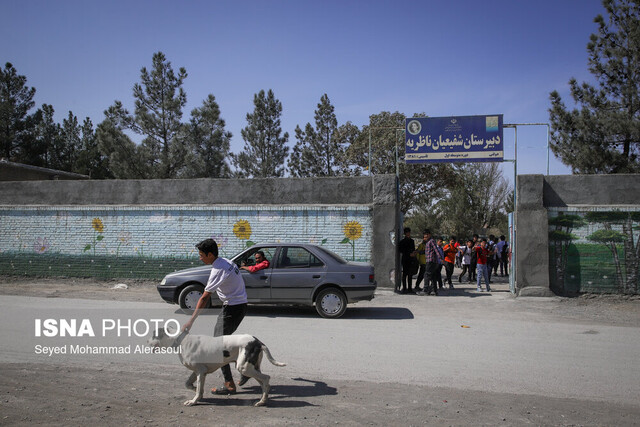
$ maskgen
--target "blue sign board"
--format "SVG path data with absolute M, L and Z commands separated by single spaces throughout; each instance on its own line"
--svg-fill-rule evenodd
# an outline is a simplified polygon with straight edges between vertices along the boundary
M 503 115 L 470 116 L 421 118 L 406 118 L 405 140 L 406 144 L 405 157 L 405 163 L 471 162 L 502 162 L 504 157 L 503 140 Z

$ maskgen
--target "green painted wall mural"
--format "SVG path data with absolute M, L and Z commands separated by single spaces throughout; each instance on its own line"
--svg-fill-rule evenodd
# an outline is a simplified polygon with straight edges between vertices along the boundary
M 556 293 L 571 295 L 588 292 L 604 293 L 638 294 L 638 285 L 640 281 L 640 212 L 637 208 L 613 207 L 567 207 L 567 208 L 549 208 L 549 270 L 551 287 Z

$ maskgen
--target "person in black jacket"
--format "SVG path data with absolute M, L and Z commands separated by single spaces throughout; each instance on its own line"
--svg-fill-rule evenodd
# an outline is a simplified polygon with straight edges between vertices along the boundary
M 415 244 L 411 236 L 411 229 L 407 227 L 404 230 L 404 238 L 399 243 L 399 250 L 401 255 L 402 273 L 402 288 L 401 293 L 408 293 L 412 292 L 412 277 L 414 273 L 412 264 L 416 257 L 415 248 Z M 396 284 L 396 293 L 398 290 Z

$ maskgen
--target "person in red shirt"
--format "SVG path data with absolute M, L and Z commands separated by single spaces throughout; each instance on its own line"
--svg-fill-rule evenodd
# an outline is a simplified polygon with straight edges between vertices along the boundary
M 477 254 L 477 291 L 482 292 L 481 282 L 481 278 L 484 278 L 487 292 L 490 292 L 491 290 L 489 283 L 489 272 L 488 257 L 494 254 L 487 247 L 487 239 L 482 239 L 480 246 L 476 246 L 474 249 Z
M 258 251 L 254 254 L 255 258 L 255 265 L 251 266 L 243 266 L 239 268 L 249 271 L 251 273 L 257 272 L 257 271 L 268 268 L 270 265 L 269 261 L 267 260 L 263 251 Z
M 454 287 L 452 283 L 452 276 L 454 271 L 454 267 L 457 253 L 456 240 L 455 235 L 450 238 L 449 244 L 445 245 L 443 249 L 445 257 L 444 258 L 444 264 L 445 268 L 446 276 L 445 282 L 448 282 L 449 289 L 453 289 Z

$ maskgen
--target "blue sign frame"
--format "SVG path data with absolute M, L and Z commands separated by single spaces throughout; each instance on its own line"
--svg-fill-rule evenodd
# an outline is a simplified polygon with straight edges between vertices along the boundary
M 405 160 L 406 164 L 417 163 L 472 162 L 502 162 L 504 157 L 503 130 L 503 114 L 494 115 L 421 118 L 408 118 L 405 122 Z

